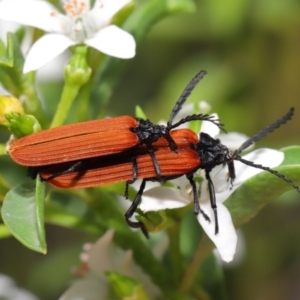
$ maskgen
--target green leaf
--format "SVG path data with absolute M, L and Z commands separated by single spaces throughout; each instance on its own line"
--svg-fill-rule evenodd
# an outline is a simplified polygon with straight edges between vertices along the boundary
M 42 125 L 45 124 L 46 119 L 43 112 L 40 101 L 39 101 L 35 90 L 33 73 L 23 74 L 24 58 L 18 41 L 15 35 L 11 33 L 7 33 L 7 49 L 4 44 L 0 39 L 0 81 L 5 88 L 12 94 L 16 97 L 22 97 L 24 107 L 27 114 L 32 114 L 36 116 L 39 120 Z
M 142 109 L 138 104 L 135 108 L 135 116 L 136 118 L 140 118 L 145 120 L 147 119 L 146 115 Z
M 287 147 L 280 150 L 283 151 L 285 155 L 285 157 L 283 163 L 280 165 L 300 165 L 300 146 L 291 146 Z
M 234 224 L 238 227 L 245 223 L 256 215 L 265 205 L 285 192 L 293 188 L 283 180 L 268 172 L 262 172 L 251 178 L 245 182 L 226 200 L 225 204 L 231 212 Z M 300 146 L 293 146 L 287 148 L 281 149 L 285 155 L 285 159 L 282 165 L 274 169 L 288 178 L 288 179 L 293 181 L 295 185 L 300 185 Z
M 40 244 L 42 249 L 42 253 L 46 253 L 47 249 L 45 233 L 44 222 L 44 205 L 46 194 L 46 183 L 42 181 L 41 182 L 40 176 L 37 176 L 36 181 L 36 187 L 35 191 L 36 201 L 36 217 L 37 223 L 36 221 L 37 228 L 37 232 Z
M 4 195 L 10 190 L 10 187 L 6 180 L 0 175 L 0 202 L 4 199 Z
M 5 45 L 1 39 L 0 41 L 0 66 L 4 66 L 11 67 L 13 66 L 13 59 L 12 48 L 7 48 L 7 50 L 6 51 Z
M 187 13 L 191 13 L 196 11 L 196 8 L 195 1 L 191 0 L 168 0 L 167 3 L 168 11 L 171 13 L 183 13 L 183 12 Z
M 11 33 L 7 33 L 7 49 L 4 44 L 0 39 L 0 80 L 4 87 L 10 92 L 14 95 L 17 96 L 21 95 L 22 88 L 22 71 L 24 63 L 24 58 L 22 53 L 18 42 L 16 37 Z
M 201 278 L 198 278 L 197 286 L 204 288 L 205 289 L 200 292 L 205 293 L 205 291 L 210 291 L 211 299 L 228 300 L 227 291 L 226 292 L 224 273 L 223 266 L 219 262 L 216 256 L 212 254 L 206 259 L 201 267 L 199 274 L 201 274 Z
M 38 179 L 36 189 L 33 184 L 21 184 L 14 187 L 6 194 L 1 211 L 3 220 L 5 224 L 10 230 L 13 236 L 28 248 L 41 253 L 46 253 L 46 246 L 43 217 L 44 210 L 45 184 Z
M 106 231 L 106 227 L 105 227 L 97 221 L 97 216 L 95 212 L 90 208 L 87 202 L 80 199 L 72 190 L 72 192 L 65 190 L 58 190 L 50 194 L 49 199 L 46 204 L 45 217 L 45 221 L 56 225 L 79 230 L 83 230 L 90 233 L 98 235 L 102 235 Z M 82 195 L 86 192 L 82 190 Z

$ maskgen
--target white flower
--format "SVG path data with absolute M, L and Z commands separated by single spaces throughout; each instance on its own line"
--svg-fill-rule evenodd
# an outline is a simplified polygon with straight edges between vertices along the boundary
M 26 300 L 38 300 L 38 298 L 29 292 L 21 288 L 17 287 L 14 281 L 9 277 L 5 275 L 1 274 L 0 275 L 0 299 L 11 300 L 19 299 Z
M 151 282 L 150 277 L 147 276 L 133 260 L 132 254 L 131 250 L 124 251 L 113 244 L 113 240 L 114 232 L 111 230 L 105 233 L 95 244 L 88 245 L 82 254 L 81 259 L 83 263 L 83 268 L 79 274 L 83 278 L 74 283 L 58 300 L 89 299 L 107 299 L 110 287 L 110 285 L 105 276 L 105 272 L 112 272 L 116 271 L 123 275 L 133 278 L 141 282 L 151 299 L 157 298 L 160 294 L 160 289 Z
M 112 18 L 119 10 L 132 0 L 95 0 L 94 6 L 90 9 L 89 0 L 63 0 L 64 7 L 66 15 L 61 14 L 54 6 L 47 2 L 42 0 L 4 0 L 0 2 L 0 19 L 8 21 L 13 21 L 23 25 L 33 26 L 41 29 L 49 33 L 41 37 L 31 48 L 27 56 L 24 66 L 24 73 L 34 70 L 36 70 L 63 52 L 69 47 L 78 44 L 83 43 L 100 51 L 108 55 L 126 59 L 131 58 L 135 55 L 135 40 L 130 34 L 114 25 L 109 25 Z
M 233 186 L 231 189 L 230 184 L 227 180 L 227 175 L 228 171 L 227 167 L 223 167 L 218 173 L 211 176 L 215 188 L 219 226 L 219 233 L 215 235 L 215 221 L 213 211 L 210 205 L 210 200 L 207 188 L 207 182 L 205 179 L 201 185 L 201 195 L 199 200 L 201 208 L 210 218 L 211 222 L 209 224 L 200 214 L 196 217 L 206 233 L 215 244 L 219 252 L 222 259 L 226 262 L 230 262 L 233 258 L 236 248 L 237 238 L 235 233 L 233 234 L 234 229 L 230 215 L 228 210 L 223 203 L 244 181 L 263 171 L 263 170 L 255 168 L 245 165 L 238 161 L 234 161 L 236 174 L 236 178 Z M 270 168 L 278 166 L 284 160 L 284 155 L 282 152 L 265 148 L 256 150 L 242 157 L 247 160 L 253 161 L 257 164 L 262 164 Z
M 215 188 L 219 229 L 219 233 L 215 235 L 215 220 L 214 213 L 211 207 L 210 199 L 208 189 L 208 183 L 205 177 L 204 171 L 199 172 L 203 180 L 201 184 L 201 194 L 199 199 L 200 207 L 210 219 L 210 223 L 205 219 L 201 213 L 196 217 L 206 233 L 214 243 L 223 261 L 229 262 L 233 259 L 236 249 L 237 237 L 230 213 L 223 203 L 244 181 L 261 172 L 262 170 L 247 166 L 235 160 L 236 179 L 232 188 L 227 178 L 228 171 L 227 167 L 218 166 L 211 171 L 210 175 Z M 191 203 L 192 199 L 191 190 L 189 186 L 189 181 L 183 176 L 172 181 L 174 185 L 180 188 L 164 187 L 157 184 L 144 192 L 142 202 L 139 207 L 144 212 L 183 207 Z M 272 168 L 277 166 L 283 161 L 284 157 L 283 153 L 275 150 L 267 149 L 259 149 L 243 157 L 245 159 Z M 237 133 L 231 133 L 215 136 L 222 141 L 226 140 L 225 145 L 229 145 L 229 148 L 237 149 L 247 138 L 245 135 Z M 219 132 L 218 128 L 213 124 L 209 122 L 203 122 L 202 128 L 213 137 Z

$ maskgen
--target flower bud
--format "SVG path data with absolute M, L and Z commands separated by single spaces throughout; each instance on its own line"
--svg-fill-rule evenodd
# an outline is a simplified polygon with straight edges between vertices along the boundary
M 75 52 L 72 58 L 70 59 L 65 68 L 65 75 L 66 81 L 67 83 L 72 85 L 81 86 L 88 82 L 91 76 L 92 70 L 88 65 L 86 60 L 87 48 L 86 46 L 77 46 L 75 50 Z
M 134 299 L 147 300 L 148 298 L 143 287 L 140 282 L 127 276 L 121 274 L 117 272 L 106 272 L 105 275 L 108 280 L 111 284 L 113 289 L 117 295 L 119 299 Z
M 5 114 L 5 118 L 6 118 L 8 122 L 6 122 L 5 126 L 9 128 L 12 132 L 14 136 L 18 138 L 37 132 L 41 130 L 41 127 L 39 123 L 34 116 L 30 115 L 20 115 L 19 113 L 13 112 L 10 114 Z
M 19 113 L 20 114 L 24 114 L 24 111 L 20 101 L 12 96 L 8 96 L 8 95 L 5 96 L 1 95 L 0 98 L 0 125 L 4 125 L 8 122 L 7 121 L 5 117 L 5 114 L 9 114 L 13 112 Z
M 137 219 L 144 224 L 145 227 L 148 232 L 158 232 L 170 227 L 174 224 L 174 220 L 169 216 L 167 215 L 166 211 L 162 210 L 155 212 L 154 211 L 148 212 L 142 216 L 141 215 L 137 216 Z

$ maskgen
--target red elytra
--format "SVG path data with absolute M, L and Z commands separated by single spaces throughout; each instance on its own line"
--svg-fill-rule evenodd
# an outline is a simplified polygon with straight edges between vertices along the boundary
M 9 151 L 10 155 L 14 161 L 23 166 L 43 166 L 75 161 L 81 159 L 103 156 L 121 152 L 130 148 L 139 143 L 139 140 L 136 134 L 129 129 L 134 128 L 138 126 L 138 120 L 129 116 L 122 116 L 120 117 L 104 119 L 65 125 L 55 128 L 46 130 L 20 138 L 11 144 Z
M 120 182 L 132 181 L 139 178 L 145 179 L 156 178 L 157 174 L 151 157 L 145 146 L 140 146 L 133 152 L 124 152 L 120 154 L 112 155 L 104 157 L 99 157 L 86 160 L 81 170 L 77 170 L 60 175 L 49 180 L 46 179 L 54 174 L 58 174 L 72 166 L 72 163 L 67 163 L 46 167 L 40 168 L 40 176 L 50 184 L 57 187 L 64 188 L 82 188 L 100 186 Z M 171 136 L 179 148 L 175 151 L 170 150 L 165 139 L 161 138 L 153 144 L 155 155 L 160 167 L 162 177 L 180 176 L 189 172 L 198 167 L 201 163 L 200 157 L 196 151 L 190 148 L 190 144 L 196 144 L 198 140 L 197 135 L 189 129 L 171 130 Z M 134 178 L 133 171 L 134 166 L 132 160 L 133 154 L 136 158 L 137 178 Z
M 154 124 L 147 120 L 125 116 L 65 125 L 29 135 L 18 140 L 11 144 L 9 151 L 12 158 L 15 162 L 21 165 L 31 167 L 39 167 L 88 159 L 90 158 L 106 156 L 123 152 L 133 148 L 139 145 L 145 145 L 152 158 L 157 175 L 160 176 L 159 166 L 152 148 L 152 144 L 162 137 L 168 142 L 168 145 L 172 151 L 176 151 L 177 146 L 170 134 L 171 130 L 184 123 L 197 120 L 212 122 L 221 129 L 223 125 L 218 120 L 211 116 L 204 114 L 200 114 L 188 116 L 173 124 L 172 123 L 175 117 L 181 109 L 185 101 L 197 84 L 207 72 L 201 71 L 192 79 L 184 90 L 175 104 L 166 126 Z

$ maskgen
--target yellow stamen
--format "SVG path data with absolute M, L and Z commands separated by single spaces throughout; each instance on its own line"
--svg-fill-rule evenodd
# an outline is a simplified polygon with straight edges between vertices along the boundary
M 71 0 L 70 2 L 65 4 L 64 7 L 64 8 L 69 15 L 74 16 L 78 16 L 83 14 L 87 11 L 86 10 L 87 5 L 86 0 Z

